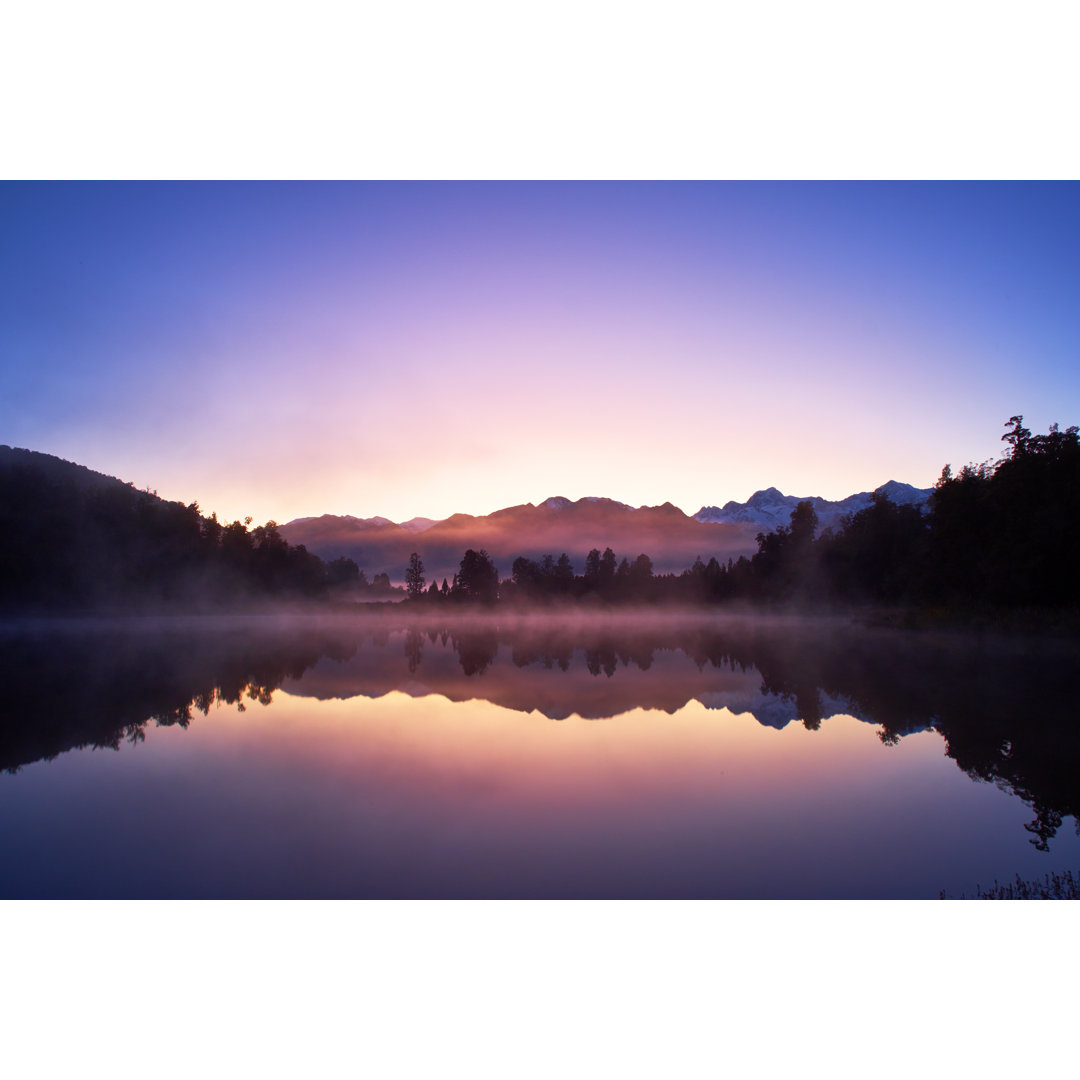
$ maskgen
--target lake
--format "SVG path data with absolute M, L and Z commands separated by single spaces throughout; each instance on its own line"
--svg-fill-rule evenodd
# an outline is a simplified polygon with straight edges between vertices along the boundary
M 1080 867 L 1080 736 L 1076 642 L 873 629 L 841 620 L 689 616 L 481 617 L 431 621 L 383 611 L 365 618 L 191 618 L 21 622 L 0 626 L 4 704 L 0 743 L 0 897 L 781 898 L 933 898 Z

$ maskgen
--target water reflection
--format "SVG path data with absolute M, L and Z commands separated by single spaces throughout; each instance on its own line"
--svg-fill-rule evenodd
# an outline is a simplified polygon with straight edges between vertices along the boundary
M 276 690 L 314 699 L 380 698 L 396 690 L 415 698 L 435 693 L 455 703 L 479 698 L 505 708 L 560 721 L 572 716 L 601 721 L 644 708 L 674 714 L 693 700 L 710 709 L 752 714 L 759 724 L 778 729 L 797 722 L 816 733 L 825 719 L 842 713 L 876 726 L 882 743 L 892 747 L 914 732 L 933 731 L 944 737 L 946 754 L 970 776 L 1010 791 L 1032 808 L 1031 843 L 1045 852 L 1066 818 L 1080 811 L 1080 735 L 1076 715 L 1076 646 L 1070 643 L 1022 642 L 866 629 L 846 624 L 777 619 L 726 621 L 705 618 L 634 620 L 481 620 L 411 625 L 389 617 L 364 621 L 178 620 L 164 624 L 130 623 L 6 628 L 0 653 L 5 705 L 0 732 L 0 767 L 8 772 L 78 747 L 113 747 L 144 740 L 151 726 L 186 726 L 220 702 L 244 710 L 246 702 L 270 703 Z

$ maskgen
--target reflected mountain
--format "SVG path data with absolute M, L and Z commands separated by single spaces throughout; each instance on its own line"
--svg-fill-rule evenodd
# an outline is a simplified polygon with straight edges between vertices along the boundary
M 186 725 L 219 702 L 243 709 L 247 701 L 269 704 L 276 690 L 317 699 L 378 698 L 395 691 L 418 697 L 436 693 L 454 702 L 481 698 L 504 708 L 560 720 L 573 716 L 602 721 L 639 708 L 672 714 L 693 702 L 717 712 L 750 713 L 763 725 L 779 729 L 800 721 L 810 731 L 840 712 L 877 726 L 886 746 L 916 731 L 935 730 L 945 738 L 946 752 L 968 775 L 1013 792 L 1033 808 L 1032 843 L 1044 851 L 1066 817 L 1080 812 L 1080 729 L 1076 715 L 1076 642 L 1015 640 L 871 629 L 840 621 L 762 618 L 731 620 L 695 616 L 580 620 L 489 617 L 427 623 L 390 615 L 371 619 L 190 619 L 19 623 L 0 627 L 0 672 L 7 697 L 0 727 L 0 769 L 11 771 L 79 747 L 111 747 L 143 740 L 150 725 Z

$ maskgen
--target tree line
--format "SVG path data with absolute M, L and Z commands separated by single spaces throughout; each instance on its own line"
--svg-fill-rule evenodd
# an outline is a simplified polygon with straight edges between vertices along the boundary
M 818 534 L 818 519 L 810 502 L 798 503 L 787 525 L 757 536 L 757 553 L 737 560 L 698 559 L 680 574 L 655 574 L 648 555 L 619 559 L 611 548 L 590 550 L 579 576 L 567 554 L 514 559 L 510 578 L 503 580 L 487 552 L 468 549 L 452 582 L 426 584 L 422 558 L 413 552 L 406 574 L 406 597 L 412 603 L 557 604 L 589 602 L 611 604 L 706 604 L 738 601 L 784 605 L 863 604 L 942 607 L 952 609 L 1003 608 L 1073 609 L 1080 605 L 1080 563 L 1075 554 L 1080 531 L 1080 436 L 1075 425 L 1063 431 L 1055 423 L 1046 435 L 1033 435 L 1018 414 L 1006 423 L 1006 452 L 999 461 L 964 466 L 956 476 L 947 464 L 931 496 L 928 514 L 916 506 L 895 504 L 883 493 L 873 493 L 871 505 Z
M 222 524 L 215 515 L 202 516 L 197 503 L 168 502 L 151 492 L 47 455 L 3 447 L 0 451 L 0 610 L 80 610 L 110 608 L 215 608 L 223 605 L 265 600 L 324 599 L 343 589 L 369 588 L 379 593 L 378 583 L 368 584 L 354 561 L 343 558 L 325 562 L 302 545 L 294 546 L 282 538 L 274 521 L 251 529 L 251 518 Z M 384 592 L 392 594 L 388 577 Z
M 550 605 L 579 604 L 864 604 L 964 608 L 1076 609 L 1080 602 L 1080 561 L 1074 556 L 1080 529 L 1080 438 L 1076 425 L 1034 436 L 1018 414 L 1006 423 L 1006 450 L 1001 460 L 942 471 L 926 513 L 875 493 L 870 506 L 822 533 L 810 502 L 799 503 L 786 526 L 757 536 L 757 553 L 725 562 L 698 559 L 680 574 L 656 574 L 648 554 L 619 558 L 611 548 L 590 550 L 579 575 L 568 554 L 516 558 L 505 580 L 486 551 L 467 549 L 452 580 L 427 581 L 420 553 L 413 553 L 406 571 L 404 595 L 411 604 Z M 251 529 L 251 518 L 226 524 L 201 514 L 197 503 L 184 505 L 50 456 L 0 446 L 0 610 L 83 610 L 113 607 L 202 609 L 264 601 L 391 600 L 403 595 L 385 572 L 368 579 L 351 558 L 324 559 L 283 539 L 275 521 Z
M 658 584 L 665 578 L 653 576 L 652 560 L 646 554 L 639 555 L 632 564 L 625 557 L 620 562 L 609 546 L 603 553 L 594 548 L 587 556 L 583 574 L 575 575 L 573 564 L 565 551 L 557 559 L 549 553 L 537 561 L 522 556 L 513 561 L 510 579 L 500 580 L 499 571 L 486 550 L 467 550 L 451 583 L 443 579 L 441 586 L 434 580 L 427 586 L 423 563 L 419 553 L 412 553 L 406 572 L 406 600 L 415 603 L 468 603 L 493 604 L 497 602 L 512 604 L 579 601 L 591 599 L 614 602 L 649 601 L 662 599 Z
M 1075 609 L 1080 603 L 1080 569 L 1075 555 L 1080 532 L 1080 435 L 1075 425 L 1063 431 L 1055 423 L 1046 435 L 1033 435 L 1018 414 L 1005 423 L 1006 453 L 997 461 L 966 465 L 955 475 L 947 464 L 934 488 L 926 515 L 915 506 L 899 506 L 876 492 L 869 507 L 842 520 L 841 528 L 817 533 L 817 519 L 809 502 L 798 505 L 788 526 L 757 537 L 758 552 L 750 559 L 697 569 L 702 593 L 712 599 L 745 598 L 758 601 L 839 602 L 969 609 Z

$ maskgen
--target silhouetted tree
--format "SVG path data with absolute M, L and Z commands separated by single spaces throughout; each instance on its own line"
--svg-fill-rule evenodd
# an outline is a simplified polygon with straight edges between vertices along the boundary
M 583 576 L 583 585 L 586 590 L 594 590 L 599 586 L 600 572 L 601 554 L 599 550 L 594 548 L 589 551 L 586 557 L 585 566 Z
M 923 586 L 927 531 L 925 519 L 917 506 L 897 506 L 882 493 L 874 492 L 869 507 L 845 518 L 841 532 L 824 539 L 824 562 L 832 595 L 850 600 L 865 600 L 887 603 L 919 600 Z
M 1054 423 L 1046 435 L 1032 435 L 1019 414 L 1010 418 L 1003 440 L 1009 445 L 1005 457 L 999 462 L 965 466 L 955 477 L 946 466 L 931 501 L 929 548 L 930 593 L 937 599 L 961 605 L 1064 607 L 1080 604 L 1080 566 L 1075 556 L 1076 538 L 1080 531 L 1080 433 L 1075 425 L 1063 431 Z
M 423 593 L 425 580 L 423 563 L 418 553 L 413 552 L 410 556 L 408 565 L 405 572 L 406 590 L 406 598 L 414 601 L 420 599 Z
M 791 513 L 789 533 L 792 546 L 799 548 L 806 548 L 812 543 L 815 537 L 818 523 L 818 517 L 810 501 L 801 501 Z
M 499 577 L 497 569 L 485 550 L 477 551 L 468 548 L 461 562 L 459 571 L 455 578 L 455 586 L 451 594 L 454 598 L 469 602 L 494 603 L 498 598 Z
M 1000 439 L 1009 445 L 1010 450 L 1007 456 L 1011 458 L 1024 457 L 1027 453 L 1031 445 L 1032 434 L 1030 430 L 1023 427 L 1023 415 L 1013 415 L 1005 425 L 1009 429 Z
M 597 583 L 601 594 L 609 595 L 613 592 L 617 563 L 616 557 L 611 547 L 606 547 L 599 562 Z
M 561 595 L 569 594 L 573 590 L 574 580 L 574 570 L 568 555 L 564 552 L 559 557 L 555 565 L 553 576 L 554 593 Z
M 356 563 L 350 558 L 340 557 L 326 563 L 326 576 L 328 584 L 336 586 L 342 585 L 358 586 L 362 584 L 367 585 L 366 578 L 360 571 Z
M 639 594 L 643 594 L 645 588 L 652 579 L 653 569 L 652 560 L 646 554 L 639 554 L 631 568 L 631 584 Z
M 526 557 L 517 557 L 512 564 L 512 581 L 515 586 L 527 594 L 533 594 L 539 591 L 541 576 L 540 566 Z

